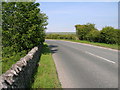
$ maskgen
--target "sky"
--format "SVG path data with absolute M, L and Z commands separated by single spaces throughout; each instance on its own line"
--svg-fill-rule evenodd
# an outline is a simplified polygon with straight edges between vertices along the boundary
M 111 26 L 115 28 L 118 28 L 118 3 L 116 2 L 39 2 L 40 4 L 40 6 L 39 6 L 42 12 L 46 13 L 49 19 L 48 20 L 48 24 L 46 32 L 75 32 L 75 25 L 79 24 L 84 25 L 82 24 L 90 23 L 95 24 L 95 27 L 99 30 L 106 26 Z

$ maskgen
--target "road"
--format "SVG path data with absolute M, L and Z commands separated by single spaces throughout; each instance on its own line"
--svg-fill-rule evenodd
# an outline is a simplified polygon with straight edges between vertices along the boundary
M 63 88 L 118 88 L 118 52 L 119 51 L 110 49 L 102 48 L 100 47 L 87 44 L 84 44 L 67 41 L 51 40 L 46 40 L 51 50 L 54 61 L 57 69 L 58 75 L 59 78 Z

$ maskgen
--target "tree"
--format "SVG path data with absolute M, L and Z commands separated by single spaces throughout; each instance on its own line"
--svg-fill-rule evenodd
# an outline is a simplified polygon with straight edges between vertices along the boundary
M 76 29 L 76 33 L 78 38 L 81 40 L 86 40 L 87 39 L 86 36 L 91 30 L 98 30 L 95 28 L 95 24 L 88 23 L 85 25 L 75 25 Z
M 3 22 L 2 27 L 3 31 L 2 33 L 3 37 L 2 41 L 3 45 L 3 47 L 7 47 L 8 46 L 13 47 L 13 49 L 17 51 L 26 50 L 30 49 L 35 46 L 43 43 L 45 38 L 45 31 L 47 23 L 47 21 L 48 17 L 43 13 L 42 13 L 38 7 L 39 5 L 39 3 L 31 2 L 2 2 L 2 18 Z
M 99 41 L 99 36 L 100 34 L 98 30 L 94 30 L 94 29 L 90 31 L 86 36 L 86 37 L 88 41 L 97 42 Z
M 106 27 L 104 27 L 100 32 L 100 42 L 105 43 L 111 44 L 115 44 L 118 43 L 118 37 L 117 33 L 118 35 L 118 30 L 113 28 L 114 27 L 108 26 Z

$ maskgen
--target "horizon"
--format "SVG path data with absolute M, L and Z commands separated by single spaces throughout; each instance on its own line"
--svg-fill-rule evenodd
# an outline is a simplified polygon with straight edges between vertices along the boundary
M 39 8 L 40 8 L 43 13 L 45 13 L 48 17 L 48 24 L 46 32 L 75 32 L 75 25 L 81 24 L 79 25 L 81 25 L 89 23 L 95 24 L 95 27 L 99 30 L 100 30 L 104 27 L 109 26 L 115 27 L 113 28 L 118 29 L 118 3 L 116 2 L 39 2 L 40 4 Z

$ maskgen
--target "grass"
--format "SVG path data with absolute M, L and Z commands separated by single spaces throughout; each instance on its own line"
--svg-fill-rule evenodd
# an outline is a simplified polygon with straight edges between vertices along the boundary
M 37 69 L 37 72 L 35 74 L 34 81 L 32 85 L 32 88 L 61 88 L 61 85 L 58 78 L 55 65 L 49 48 L 47 45 L 48 44 L 44 44 L 43 48 L 42 49 L 42 54 L 40 60 L 39 65 Z M 9 47 L 7 47 L 3 49 L 2 52 L 3 56 L 2 54 L 2 60 L 0 60 L 0 65 L 3 65 L 1 66 L 2 68 L 2 73 L 0 73 L 1 74 L 5 72 L 14 64 L 19 60 L 20 60 L 20 58 L 26 55 L 26 51 L 22 51 L 17 53 L 13 52 L 11 48 Z
M 120 50 L 120 48 L 117 47 L 120 47 L 116 44 L 111 44 L 101 43 L 93 42 L 82 40 L 74 40 L 62 39 L 55 39 L 57 40 L 61 40 L 70 41 L 74 42 L 83 43 L 94 45 L 104 47 L 113 49 Z
M 39 64 L 36 74 L 34 78 L 34 81 L 32 85 L 32 88 L 61 88 L 61 85 L 57 76 L 56 68 L 49 48 L 47 45 L 48 44 L 44 44 L 43 48 L 42 49 L 42 53 Z
M 0 64 L 2 68 L 2 73 L 0 73 L 0 74 L 4 73 L 9 69 L 10 69 L 13 64 L 15 64 L 19 59 L 20 61 L 20 58 L 26 55 L 26 51 L 23 51 L 16 53 L 13 51 L 12 51 L 10 47 L 5 47 L 2 51 L 2 60 L 0 60 Z

